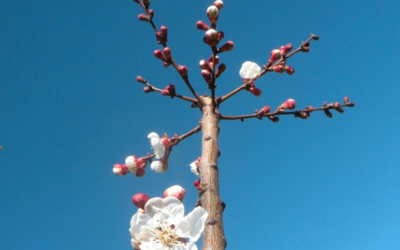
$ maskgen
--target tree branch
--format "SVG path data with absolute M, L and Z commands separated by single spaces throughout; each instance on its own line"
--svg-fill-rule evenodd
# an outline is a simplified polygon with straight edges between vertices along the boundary
M 191 84 L 188 78 L 188 75 L 184 76 L 180 75 L 178 70 L 178 66 L 172 56 L 172 54 L 169 60 L 170 62 L 176 70 L 183 80 L 189 89 L 196 98 L 200 106 L 203 106 L 204 104 L 201 98 L 194 89 Z M 156 36 L 159 32 L 154 23 L 151 16 L 150 16 L 148 11 L 142 1 L 143 0 L 138 0 L 137 2 L 141 5 L 147 16 L 148 20 L 148 21 L 151 25 L 153 29 L 156 34 Z M 166 41 L 165 40 L 161 42 L 161 43 L 164 48 L 167 47 Z
M 343 107 L 354 107 L 356 103 L 352 102 L 348 102 L 342 105 L 338 103 L 332 103 L 328 105 L 327 106 L 325 102 L 323 107 L 319 108 L 313 108 L 312 106 L 306 107 L 307 108 L 303 110 L 291 111 L 282 111 L 278 110 L 274 112 L 261 114 L 257 112 L 254 114 L 235 116 L 228 116 L 220 115 L 220 119 L 223 120 L 235 120 L 239 119 L 244 122 L 244 119 L 248 119 L 255 118 L 262 119 L 263 117 L 267 117 L 273 121 L 273 122 L 277 122 L 280 120 L 275 116 L 288 115 L 294 115 L 294 117 L 299 117 L 303 119 L 307 119 L 310 115 L 311 112 L 318 111 L 324 111 L 326 115 L 330 118 L 332 118 L 332 112 L 331 114 L 329 110 L 334 109 L 340 113 L 343 113 L 344 111 Z

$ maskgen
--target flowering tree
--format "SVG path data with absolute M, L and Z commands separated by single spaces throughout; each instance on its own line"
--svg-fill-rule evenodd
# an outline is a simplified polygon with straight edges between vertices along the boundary
M 354 107 L 355 104 L 345 97 L 342 105 L 338 102 L 328 104 L 324 102 L 322 107 L 316 108 L 309 106 L 304 109 L 295 110 L 296 106 L 295 100 L 288 99 L 272 111 L 270 106 L 266 106 L 252 114 L 233 116 L 224 115 L 219 112 L 219 108 L 225 101 L 241 91 L 245 90 L 256 96 L 261 96 L 261 89 L 256 87 L 255 81 L 269 72 L 294 74 L 294 69 L 287 64 L 287 59 L 300 52 L 309 52 L 311 40 L 317 41 L 319 37 L 313 34 L 294 51 L 291 43 L 272 50 L 270 59 L 262 67 L 251 61 L 244 62 L 239 72 L 244 83 L 231 92 L 221 97 L 216 97 L 216 80 L 226 71 L 226 65 L 220 62 L 220 54 L 233 50 L 234 44 L 231 40 L 220 45 L 225 33 L 217 30 L 217 22 L 224 3 L 218 0 L 206 10 L 210 25 L 200 20 L 196 24 L 198 29 L 205 32 L 203 42 L 211 48 L 211 57 L 207 60 L 200 60 L 201 74 L 211 91 L 211 96 L 200 96 L 192 86 L 189 80 L 188 67 L 177 64 L 167 44 L 168 40 L 168 29 L 163 25 L 158 30 L 153 20 L 154 10 L 150 9 L 150 0 L 133 0 L 142 7 L 145 13 L 138 16 L 139 20 L 150 24 L 154 31 L 158 42 L 164 49 L 154 51 L 154 56 L 163 62 L 165 67 L 174 67 L 194 97 L 188 97 L 176 93 L 175 85 L 171 84 L 163 89 L 157 88 L 140 76 L 135 79 L 144 86 L 144 93 L 159 92 L 164 96 L 181 99 L 191 103 L 192 107 L 200 110 L 203 116 L 198 125 L 190 131 L 180 136 L 176 135 L 169 138 L 165 133 L 161 138 L 157 133 L 151 132 L 148 137 L 155 152 L 142 157 L 128 156 L 124 164 L 116 164 L 113 169 L 115 175 L 125 175 L 130 172 L 138 177 L 144 176 L 147 164 L 158 173 L 165 173 L 168 169 L 168 161 L 173 147 L 177 146 L 179 142 L 201 130 L 203 134 L 202 141 L 202 152 L 200 157 L 190 165 L 193 173 L 201 178 L 193 183 L 199 192 L 199 199 L 194 210 L 185 217 L 182 202 L 186 193 L 181 186 L 173 186 L 165 191 L 163 198 L 151 198 L 144 194 L 137 194 L 133 196 L 133 202 L 138 208 L 138 212 L 132 217 L 130 232 L 132 237 L 131 241 L 134 249 L 197 249 L 195 243 L 204 231 L 203 238 L 203 249 L 221 250 L 226 248 L 227 244 L 224 233 L 222 214 L 226 204 L 220 199 L 219 184 L 218 158 L 220 154 L 218 143 L 218 136 L 220 128 L 218 124 L 220 120 L 241 120 L 254 118 L 261 119 L 266 118 L 275 123 L 279 121 L 279 116 L 289 115 L 303 119 L 308 119 L 311 113 L 317 111 L 323 111 L 327 117 L 332 118 L 331 110 L 335 110 L 340 113 L 344 112 L 344 107 Z

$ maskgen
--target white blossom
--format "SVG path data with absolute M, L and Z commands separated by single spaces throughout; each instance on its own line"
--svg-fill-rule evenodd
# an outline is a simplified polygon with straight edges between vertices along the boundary
M 260 67 L 255 63 L 254 62 L 246 61 L 247 62 L 243 63 L 239 73 L 241 77 L 245 80 L 251 80 L 259 77 L 262 71 Z
M 134 246 L 140 246 L 140 250 L 197 250 L 195 243 L 199 238 L 203 232 L 208 214 L 202 207 L 197 207 L 190 213 L 186 216 L 184 216 L 184 207 L 181 201 L 174 197 L 168 197 L 164 199 L 160 198 L 152 198 L 146 203 L 145 210 L 145 214 L 137 213 L 131 219 L 131 226 L 129 230 L 132 236 Z M 189 239 L 188 242 L 184 239 Z
M 191 173 L 192 171 L 195 175 L 200 177 L 200 173 L 199 173 L 197 168 L 199 164 L 198 160 L 195 161 L 190 164 L 191 169 Z
M 168 169 L 168 164 L 164 163 L 160 160 L 161 161 L 153 161 L 151 164 L 151 168 L 152 170 L 157 172 L 158 173 L 163 173 L 167 171 Z
M 165 153 L 165 148 L 163 144 L 162 145 L 162 141 L 157 133 L 153 132 L 148 135 L 149 140 L 150 139 L 151 139 L 150 143 L 154 150 L 154 155 L 155 153 L 156 158 L 160 159 L 160 158 L 164 157 Z

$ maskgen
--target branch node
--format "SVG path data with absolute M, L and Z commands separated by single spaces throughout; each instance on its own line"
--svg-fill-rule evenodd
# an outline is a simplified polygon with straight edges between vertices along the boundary
M 206 223 L 208 225 L 214 225 L 218 224 L 218 220 L 214 218 L 209 219 Z

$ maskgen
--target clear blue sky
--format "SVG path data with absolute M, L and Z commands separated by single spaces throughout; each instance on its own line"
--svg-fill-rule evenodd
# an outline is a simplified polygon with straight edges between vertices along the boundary
M 400 37 L 399 0 L 352 1 L 316 0 L 305 1 L 225 0 L 218 27 L 225 32 L 225 41 L 232 40 L 236 46 L 233 52 L 223 54 L 220 61 L 227 64 L 227 70 L 218 82 L 217 95 L 222 95 L 242 84 L 238 71 L 243 61 L 253 61 L 261 65 L 267 61 L 271 50 L 291 42 L 297 46 L 313 32 L 322 39 L 312 43 L 310 53 L 297 55 L 287 62 L 297 71 L 294 75 L 268 74 L 256 83 L 264 92 L 258 99 L 245 91 L 223 104 L 220 111 L 226 115 L 248 114 L 266 105 L 277 106 L 288 98 L 296 99 L 298 107 L 340 101 L 347 95 L 357 106 L 341 115 L 335 112 L 333 120 L 326 118 L 323 113 L 315 113 L 306 121 L 284 116 L 278 124 L 272 124 L 269 120 L 221 121 L 220 148 L 221 197 L 228 204 L 224 214 L 224 223 L 229 249 L 335 250 L 374 249 L 400 249 L 400 187 L 398 114 Z M 195 179 L 188 165 L 200 155 L 201 133 L 184 141 L 172 152 L 169 171 L 161 176 L 148 168 L 143 179 L 132 176 L 117 177 L 112 174 L 112 164 L 122 163 L 128 155 L 142 156 L 151 150 L 146 136 L 149 132 L 182 134 L 197 126 L 201 113 L 179 99 L 170 100 L 156 93 L 145 95 L 134 77 L 141 75 L 154 85 L 162 88 L 174 82 L 178 93 L 190 95 L 178 75 L 170 68 L 166 69 L 152 54 L 159 46 L 149 25 L 138 21 L 137 15 L 143 12 L 133 1 L 72 1 L 3 0 L 0 4 L 0 143 L 4 148 L 0 153 L 0 244 L 2 249 L 52 249 L 130 249 L 129 221 L 136 209 L 131 202 L 131 195 L 142 191 L 151 196 L 160 196 L 167 187 L 178 183 L 187 189 L 186 208 L 191 210 L 197 199 L 197 192 L 192 184 Z M 192 83 L 199 93 L 206 91 L 206 85 L 201 77 L 197 62 L 210 56 L 209 47 L 202 42 L 203 33 L 195 28 L 196 20 L 208 21 L 205 12 L 212 1 L 153 1 L 156 26 L 166 25 L 170 29 L 169 44 L 178 63 L 188 66 Z

